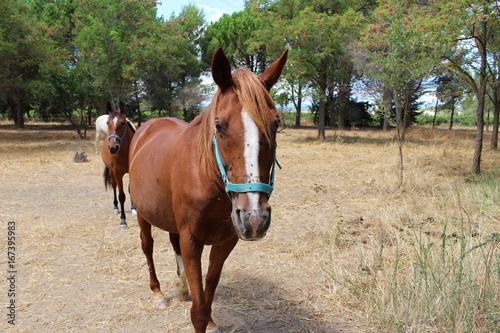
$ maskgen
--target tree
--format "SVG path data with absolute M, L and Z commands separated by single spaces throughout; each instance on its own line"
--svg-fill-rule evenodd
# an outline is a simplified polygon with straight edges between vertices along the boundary
M 261 29 L 260 22 L 252 12 L 248 10 L 243 11 L 237 12 L 230 15 L 225 14 L 216 22 L 211 23 L 207 28 L 205 34 L 203 57 L 206 68 L 209 68 L 213 54 L 218 47 L 222 48 L 227 56 L 233 68 L 245 67 L 256 73 L 262 73 L 269 64 L 266 60 L 266 46 L 264 42 L 257 45 L 250 43 L 255 32 Z
M 284 46 L 280 39 L 283 37 L 281 32 L 277 38 L 275 30 L 278 27 L 287 27 L 293 24 L 298 18 L 299 13 L 304 9 L 305 2 L 293 1 L 280 1 L 272 4 L 256 0 L 258 1 L 248 1 L 245 9 L 253 14 L 259 22 L 260 30 L 255 31 L 252 44 L 258 46 L 269 41 L 269 37 L 273 42 L 267 46 L 268 51 L 273 58 L 281 54 L 283 46 L 294 50 L 300 48 L 300 38 L 288 38 Z M 307 78 L 303 76 L 300 67 L 296 66 L 293 59 L 290 56 L 287 65 L 287 70 L 283 73 L 282 77 L 285 83 L 281 85 L 285 87 L 284 92 L 287 96 L 286 98 L 294 105 L 296 111 L 295 122 L 296 127 L 301 127 L 301 117 L 302 105 L 304 97 L 307 93 L 311 93 L 310 89 L 311 85 Z M 275 22 L 275 24 L 269 25 L 268 21 Z
M 71 124 L 80 137 L 86 137 L 86 132 L 91 120 L 93 107 L 103 98 L 94 87 L 92 79 L 84 69 L 79 59 L 78 48 L 73 40 L 76 35 L 75 24 L 75 3 L 71 0 L 55 1 L 37 1 L 31 3 L 30 11 L 44 29 L 45 40 L 53 44 L 53 50 L 57 51 L 52 54 L 51 62 L 46 61 L 40 70 L 40 82 L 32 92 L 33 98 L 32 108 L 47 119 L 52 116 L 63 115 Z
M 427 36 L 429 28 L 422 19 L 429 15 L 433 15 L 433 8 L 422 5 L 418 2 L 402 2 L 398 0 L 381 0 L 369 20 L 369 24 L 365 27 L 362 37 L 356 47 L 360 51 L 357 58 L 365 73 L 380 83 L 386 90 L 383 96 L 391 96 L 395 104 L 400 166 L 399 173 L 400 187 L 403 183 L 404 168 L 403 143 L 406 128 L 410 122 L 411 113 L 412 97 L 419 89 L 423 80 L 438 63 L 440 46 Z M 387 101 L 385 107 L 390 107 Z
M 44 62 L 48 62 L 53 54 L 57 54 L 53 48 L 53 44 L 43 38 L 44 28 L 29 13 L 29 5 L 19 0 L 5 0 L 0 5 L 0 91 L 5 97 L 12 111 L 12 116 L 17 127 L 24 128 L 24 115 L 28 110 L 32 90 L 38 85 L 40 77 L 40 70 Z
M 143 72 L 159 62 L 169 62 L 172 51 L 167 26 L 158 21 L 156 17 L 155 1 L 147 0 L 128 0 L 124 1 L 112 0 L 97 1 L 93 0 L 75 0 L 77 6 L 76 10 L 77 18 L 76 27 L 78 34 L 75 41 L 79 51 L 79 61 L 82 61 L 86 69 L 94 79 L 97 88 L 105 91 L 113 102 L 119 102 L 123 96 L 132 93 L 133 85 Z
M 495 24 L 491 27 L 492 31 L 489 35 L 490 54 L 489 61 L 487 65 L 488 75 L 488 84 L 491 89 L 488 95 L 494 106 L 494 115 L 492 132 L 491 143 L 491 149 L 498 149 L 498 136 L 500 112 L 500 24 Z
M 342 68 L 338 66 L 342 59 L 347 59 L 349 41 L 356 35 L 358 25 L 361 19 L 360 13 L 353 9 L 355 3 L 359 5 L 359 1 L 312 1 L 281 0 L 277 1 L 256 1 L 248 2 L 247 5 L 259 13 L 264 28 L 255 35 L 261 43 L 281 48 L 286 47 L 290 49 L 288 68 L 292 68 L 296 76 L 310 83 L 316 98 L 319 100 L 319 114 L 318 137 L 325 140 L 325 129 L 327 90 L 335 86 L 336 80 L 340 75 Z
M 439 32 L 435 36 L 436 41 L 440 33 L 447 35 L 454 31 L 455 40 L 448 41 L 447 47 L 453 52 L 443 53 L 444 65 L 463 79 L 472 88 L 477 100 L 476 119 L 477 123 L 476 138 L 472 168 L 472 172 L 478 174 L 481 170 L 481 160 L 483 144 L 484 120 L 484 110 L 487 86 L 488 55 L 491 51 L 489 44 L 498 28 L 500 20 L 497 1 L 488 0 L 468 1 L 462 0 L 451 3 L 441 0 L 435 2 L 440 14 L 428 19 L 438 26 Z
M 456 103 L 457 104 L 462 98 L 465 88 L 463 82 L 457 75 L 452 72 L 448 70 L 444 70 L 444 71 L 438 74 L 436 78 L 436 93 L 437 101 L 441 101 L 444 107 L 450 107 L 450 121 L 449 130 L 452 130 Z
M 185 6 L 177 17 L 173 16 L 163 25 L 168 29 L 170 50 L 168 59 L 163 60 L 151 65 L 142 76 L 147 93 L 146 97 L 150 103 L 153 110 L 161 111 L 166 109 L 166 114 L 170 116 L 178 116 L 182 117 L 182 111 L 175 108 L 180 105 L 173 102 L 185 94 L 187 87 L 195 87 L 195 91 L 201 91 L 199 86 L 202 69 L 200 62 L 203 32 L 203 28 L 205 24 L 204 13 L 194 6 Z

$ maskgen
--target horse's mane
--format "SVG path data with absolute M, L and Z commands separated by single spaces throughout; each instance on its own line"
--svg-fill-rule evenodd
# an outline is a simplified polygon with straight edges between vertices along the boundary
M 243 108 L 250 116 L 254 121 L 259 130 L 264 134 L 266 140 L 270 141 L 271 137 L 271 123 L 278 115 L 275 109 L 275 106 L 270 94 L 257 76 L 247 69 L 238 69 L 232 73 L 232 78 L 234 83 L 231 88 L 236 93 Z M 200 164 L 205 170 L 208 176 L 216 183 L 222 184 L 222 180 L 216 163 L 212 145 L 212 141 L 215 131 L 215 116 L 219 100 L 222 94 L 219 87 L 210 105 L 196 118 L 191 122 L 190 126 L 200 126 L 196 142 L 201 152 L 201 159 Z
M 129 129 L 134 133 L 136 132 L 136 128 L 134 124 L 133 125 L 132 121 L 127 118 L 127 121 Z

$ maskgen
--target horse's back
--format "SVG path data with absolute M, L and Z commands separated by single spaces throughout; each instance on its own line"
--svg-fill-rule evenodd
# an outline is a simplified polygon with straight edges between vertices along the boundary
M 156 145 L 164 143 L 165 141 L 170 142 L 173 138 L 178 137 L 179 133 L 187 127 L 187 123 L 179 119 L 166 117 L 167 118 L 158 118 L 152 119 L 143 124 L 136 132 L 131 147 L 130 155 L 131 159 L 136 155 L 136 152 L 150 145 Z M 156 149 L 153 146 L 152 149 Z
M 108 129 L 107 122 L 109 115 L 105 114 L 107 115 L 102 115 L 97 118 L 96 121 L 96 135 L 99 135 L 101 132 L 105 134 L 106 136 L 108 133 Z
M 177 231 L 175 224 L 161 225 L 160 221 L 174 221 L 172 206 L 172 196 L 171 181 L 176 163 L 178 163 L 182 150 L 186 148 L 181 141 L 182 135 L 188 124 L 175 118 L 157 118 L 149 121 L 139 128 L 133 139 L 130 152 L 130 178 L 131 194 L 135 205 L 146 220 L 157 227 L 173 232 Z

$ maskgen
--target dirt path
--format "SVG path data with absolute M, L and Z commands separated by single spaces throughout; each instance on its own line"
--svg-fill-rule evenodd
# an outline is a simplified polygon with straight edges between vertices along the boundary
M 6 319 L 8 301 L 6 278 L 0 281 L 2 317 L 1 329 L 13 332 L 192 332 L 189 316 L 190 302 L 182 302 L 172 299 L 167 310 L 157 310 L 152 305 L 152 293 L 149 289 L 146 261 L 140 248 L 139 229 L 128 210 L 129 230 L 118 232 L 119 217 L 112 214 L 112 194 L 104 190 L 102 178 L 103 165 L 100 156 L 93 154 L 92 132 L 85 141 L 73 138 L 72 131 L 43 130 L 31 129 L 20 131 L 0 128 L 0 220 L 1 242 L 0 273 L 7 275 L 6 240 L 8 221 L 14 221 L 16 229 L 16 324 L 13 328 Z M 248 243 L 240 242 L 226 262 L 214 305 L 214 317 L 224 332 L 364 332 L 359 319 L 343 310 L 328 275 L 331 264 L 329 246 L 331 230 L 340 216 L 349 219 L 364 213 L 353 201 L 352 188 L 372 180 L 352 178 L 360 167 L 342 160 L 342 152 L 333 150 L 331 145 L 316 145 L 315 149 L 308 149 L 308 143 L 297 141 L 293 134 L 281 133 L 278 157 L 284 169 L 277 172 L 277 188 L 271 200 L 274 216 L 269 234 L 263 241 Z M 166 233 L 155 230 L 155 258 L 159 278 L 165 294 L 171 296 L 176 277 L 174 256 Z M 89 152 L 89 162 L 78 164 L 71 159 L 76 151 Z M 366 185 L 361 193 L 368 198 L 377 187 Z

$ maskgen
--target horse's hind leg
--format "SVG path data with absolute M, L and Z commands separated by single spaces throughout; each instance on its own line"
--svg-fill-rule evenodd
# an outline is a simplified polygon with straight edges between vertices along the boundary
M 179 242 L 180 236 L 177 234 L 170 233 L 169 235 L 172 246 L 176 254 L 177 269 L 177 273 L 179 280 L 176 285 L 175 292 L 175 296 L 182 301 L 188 300 L 189 296 L 189 292 L 187 280 L 183 262 L 181 254 L 181 251 Z
M 137 218 L 137 213 L 136 208 L 133 202 L 132 201 L 131 199 L 131 208 L 132 216 L 135 218 Z M 128 189 L 130 195 L 130 183 Z
M 167 309 L 167 301 L 160 289 L 160 284 L 157 278 L 153 258 L 153 247 L 154 241 L 152 237 L 151 230 L 151 224 L 144 219 L 139 213 L 137 217 L 141 232 L 140 233 L 142 249 L 146 257 L 150 276 L 150 287 L 154 294 L 153 299 L 154 304 L 157 308 L 162 309 Z

